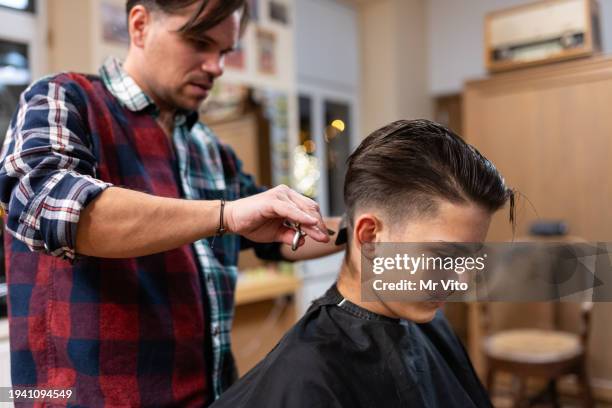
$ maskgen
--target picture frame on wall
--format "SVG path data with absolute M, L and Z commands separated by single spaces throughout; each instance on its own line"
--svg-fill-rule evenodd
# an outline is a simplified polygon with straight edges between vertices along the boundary
M 284 2 L 276 0 L 271 0 L 269 4 L 269 16 L 271 21 L 284 25 L 289 25 L 289 6 Z
M 258 22 L 259 18 L 259 0 L 248 0 L 249 9 L 250 19 L 253 22 Z
M 108 2 L 102 2 L 100 6 L 102 25 L 102 36 L 105 42 L 123 45 L 129 45 L 130 40 L 128 31 L 126 14 L 124 8 Z
M 275 33 L 262 29 L 258 29 L 256 34 L 257 54 L 257 69 L 259 73 L 267 75 L 275 75 L 277 72 L 277 56 L 276 47 L 277 41 Z
M 235 50 L 225 56 L 225 67 L 232 69 L 239 70 L 244 70 L 246 61 L 244 45 L 242 41 L 238 43 L 238 44 Z

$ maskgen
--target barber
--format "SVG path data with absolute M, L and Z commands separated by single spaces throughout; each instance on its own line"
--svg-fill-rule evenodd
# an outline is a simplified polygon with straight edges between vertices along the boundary
M 283 185 L 264 191 L 243 170 L 231 148 L 220 143 L 211 130 L 198 120 L 197 109 L 223 71 L 224 57 L 234 49 L 248 19 L 246 0 L 127 0 L 130 47 L 124 62 L 111 58 L 102 65 L 98 76 L 66 72 L 39 80 L 24 92 L 5 140 L 0 171 L 0 202 L 6 214 L 6 246 L 12 377 L 14 387 L 73 389 L 71 406 L 114 406 L 199 407 L 211 404 L 236 378 L 230 343 L 239 250 L 252 246 L 262 258 L 295 260 L 320 256 L 339 250 L 332 244 L 317 204 Z M 297 223 L 304 235 L 294 241 Z M 292 243 L 300 248 L 294 252 L 288 246 Z

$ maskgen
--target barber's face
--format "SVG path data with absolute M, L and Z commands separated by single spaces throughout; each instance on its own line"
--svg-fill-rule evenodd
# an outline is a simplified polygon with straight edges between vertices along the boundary
M 132 46 L 138 45 L 143 53 L 145 64 L 142 75 L 148 89 L 154 99 L 162 108 L 196 110 L 209 94 L 215 80 L 223 74 L 225 55 L 235 47 L 239 38 L 241 13 L 237 11 L 213 28 L 192 39 L 185 38 L 178 30 L 195 14 L 200 3 L 196 2 L 191 6 L 184 9 L 180 14 L 168 15 L 158 11 L 151 12 L 143 8 L 140 22 L 130 23 L 140 37 L 132 35 Z
M 360 235 L 359 226 L 360 221 L 366 223 L 361 233 L 366 242 L 412 243 L 421 242 L 470 242 L 479 243 L 485 240 L 491 219 L 491 213 L 477 205 L 459 205 L 448 202 L 440 202 L 438 213 L 434 216 L 419 218 L 409 218 L 402 222 L 393 224 L 385 223 L 384 218 L 371 213 L 359 215 L 355 221 L 355 234 Z M 437 310 L 442 306 L 444 302 L 388 302 L 383 300 L 385 308 L 396 317 L 405 319 L 420 323 L 431 321 L 434 317 Z M 359 247 L 353 253 L 360 254 Z

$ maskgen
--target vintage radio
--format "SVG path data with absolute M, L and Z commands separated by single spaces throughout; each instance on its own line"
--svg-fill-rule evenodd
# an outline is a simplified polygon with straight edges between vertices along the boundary
M 527 66 L 552 62 L 592 55 L 600 49 L 600 37 L 599 8 L 596 0 L 545 0 L 534 3 L 493 12 L 485 17 L 485 65 L 491 73 Z

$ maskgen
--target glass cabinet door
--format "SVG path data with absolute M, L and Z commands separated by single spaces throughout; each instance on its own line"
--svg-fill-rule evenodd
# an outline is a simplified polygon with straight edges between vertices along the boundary
M 349 104 L 335 101 L 324 101 L 324 117 L 327 166 L 328 206 L 330 215 L 335 216 L 339 216 L 343 214 L 345 210 L 345 206 L 343 198 L 344 179 L 346 171 L 346 161 L 351 152 L 350 123 L 350 109 Z

